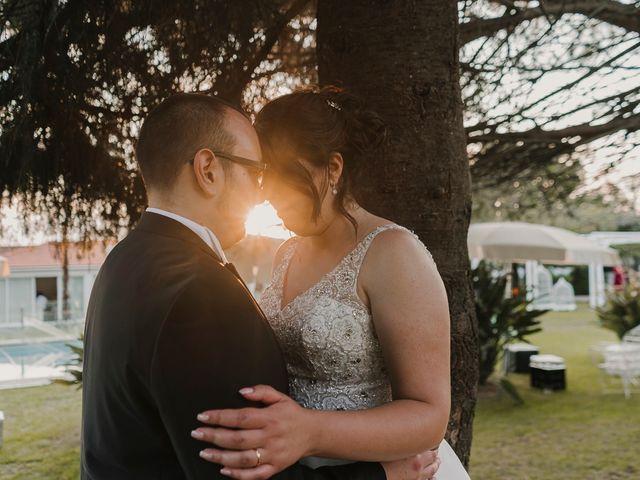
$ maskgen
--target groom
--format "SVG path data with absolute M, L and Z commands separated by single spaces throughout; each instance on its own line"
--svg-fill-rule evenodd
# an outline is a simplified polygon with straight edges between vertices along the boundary
M 179 94 L 166 99 L 146 117 L 135 152 L 147 190 L 149 207 L 134 230 L 110 252 L 94 283 L 86 323 L 82 420 L 81 478 L 85 480 L 208 479 L 224 478 L 219 466 L 202 460 L 198 454 L 203 446 L 188 433 L 199 426 L 195 416 L 204 410 L 250 406 L 237 391 L 247 385 L 268 384 L 281 391 L 287 392 L 286 370 L 275 337 L 250 293 L 231 264 L 227 263 L 223 248 L 232 245 L 244 237 L 244 221 L 249 210 L 258 200 L 259 182 L 263 167 L 257 135 L 245 115 L 214 97 L 196 94 Z M 350 465 L 312 470 L 296 464 L 277 476 L 286 479 L 343 479 L 382 480 L 386 478 L 380 463 L 358 463 Z

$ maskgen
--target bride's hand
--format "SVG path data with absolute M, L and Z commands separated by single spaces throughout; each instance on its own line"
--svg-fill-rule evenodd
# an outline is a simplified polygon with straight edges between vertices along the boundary
M 301 407 L 289 397 L 267 385 L 259 385 L 251 388 L 242 389 L 240 393 L 248 400 L 264 403 L 268 407 L 204 411 L 197 416 L 199 421 L 212 427 L 199 427 L 191 433 L 194 438 L 214 444 L 217 448 L 206 448 L 199 453 L 204 460 L 223 465 L 222 473 L 230 477 L 245 480 L 260 480 L 269 478 L 310 453 L 312 432 L 310 423 L 311 411 Z
M 415 456 L 402 460 L 391 462 L 386 462 L 382 463 L 386 476 L 387 480 L 427 480 L 436 479 L 435 475 L 440 465 L 440 460 L 437 456 L 437 449 L 429 450 Z

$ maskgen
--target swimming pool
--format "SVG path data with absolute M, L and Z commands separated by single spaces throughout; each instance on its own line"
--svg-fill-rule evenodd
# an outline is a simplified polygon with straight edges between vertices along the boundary
M 70 362 L 74 358 L 74 354 L 68 344 L 80 345 L 79 340 L 70 340 L 66 341 L 49 341 L 45 342 L 5 345 L 0 345 L 0 387 L 10 387 L 16 385 L 45 383 L 54 378 L 59 378 L 63 376 L 64 370 L 61 366 Z
M 49 366 L 58 366 L 64 364 L 73 359 L 73 353 L 68 344 L 80 345 L 80 341 L 53 341 L 47 342 L 0 346 L 0 362 L 6 362 L 20 364 L 40 364 L 45 363 Z

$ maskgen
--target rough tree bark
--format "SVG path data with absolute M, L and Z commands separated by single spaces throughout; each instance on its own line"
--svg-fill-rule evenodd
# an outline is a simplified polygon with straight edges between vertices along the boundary
M 57 244 L 58 253 L 61 257 L 62 263 L 62 269 L 63 273 L 62 278 L 62 285 L 63 289 L 62 296 L 62 318 L 58 318 L 57 320 L 64 320 L 66 321 L 71 319 L 70 308 L 70 301 L 69 282 L 70 278 L 69 271 L 69 253 L 70 241 L 68 235 L 68 223 L 64 222 L 62 230 L 62 237 L 61 242 Z
M 477 337 L 466 239 L 471 210 L 470 176 L 462 118 L 462 104 L 459 83 L 459 38 L 456 0 L 395 1 L 319 0 L 317 9 L 319 79 L 322 84 L 338 84 L 363 97 L 385 120 L 390 128 L 389 149 L 370 159 L 371 167 L 363 181 L 367 186 L 365 207 L 412 229 L 423 240 L 434 256 L 448 291 L 452 324 L 452 409 L 447 437 L 465 465 L 469 459 L 478 375 Z

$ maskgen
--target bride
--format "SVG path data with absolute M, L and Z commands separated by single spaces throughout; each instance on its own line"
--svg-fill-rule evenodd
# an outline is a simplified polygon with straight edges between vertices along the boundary
M 245 387 L 240 391 L 247 399 L 268 404 L 267 408 L 206 412 L 213 427 L 206 438 L 217 445 L 200 453 L 205 459 L 224 465 L 224 473 L 234 478 L 267 478 L 300 459 L 311 466 L 349 461 L 394 461 L 437 447 L 440 464 L 436 478 L 443 480 L 462 480 L 470 478 L 445 439 L 450 406 L 450 344 L 448 303 L 445 288 L 430 253 L 411 231 L 362 209 L 359 204 L 358 179 L 384 140 L 385 128 L 378 116 L 367 110 L 356 97 L 334 88 L 296 92 L 279 98 L 265 106 L 255 120 L 264 159 L 268 166 L 263 183 L 266 197 L 295 236 L 283 244 L 275 256 L 273 279 L 261 297 L 261 304 L 282 348 L 290 379 L 290 398 L 266 386 Z

